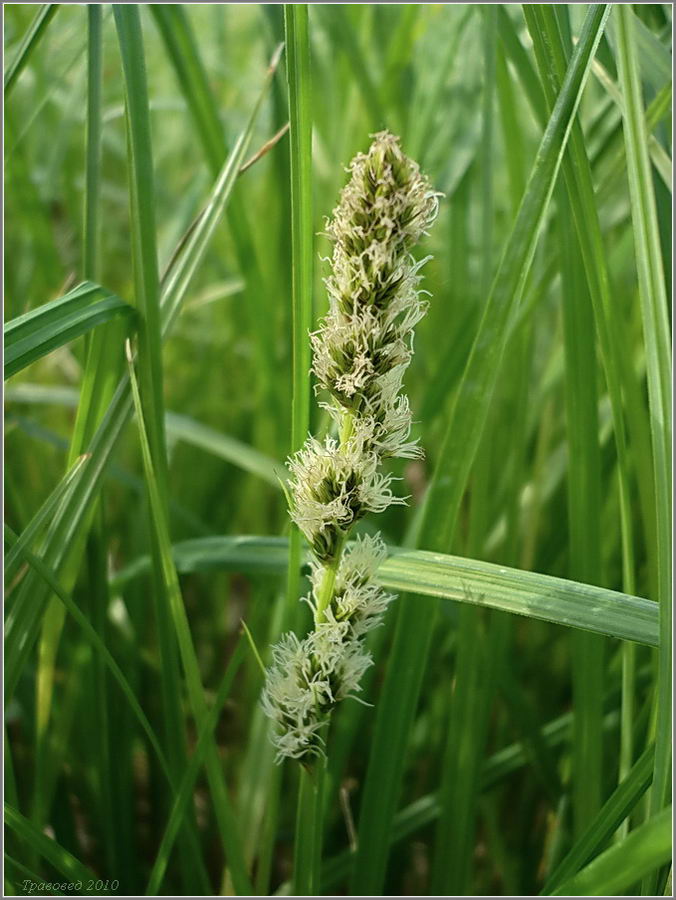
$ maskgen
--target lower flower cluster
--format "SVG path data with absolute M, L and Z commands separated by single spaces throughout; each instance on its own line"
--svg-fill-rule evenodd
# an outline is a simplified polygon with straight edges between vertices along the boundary
M 315 615 L 315 629 L 301 641 L 292 633 L 286 634 L 273 649 L 273 660 L 262 696 L 263 709 L 277 727 L 273 739 L 280 761 L 284 756 L 307 762 L 324 751 L 321 730 L 335 704 L 359 691 L 362 674 L 372 663 L 371 655 L 363 648 L 362 637 L 380 623 L 383 613 L 393 598 L 373 582 L 373 576 L 386 555 L 386 548 L 380 537 L 361 536 L 344 552 L 337 570 L 330 603 L 322 611 L 320 599 L 325 569 L 314 564 L 311 575 L 312 591 L 307 599 Z

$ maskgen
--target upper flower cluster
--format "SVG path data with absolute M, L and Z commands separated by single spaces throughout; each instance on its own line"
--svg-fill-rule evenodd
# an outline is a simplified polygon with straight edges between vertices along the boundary
M 312 336 L 313 368 L 320 389 L 328 392 L 332 401 L 323 404 L 341 429 L 348 422 L 348 440 L 338 447 L 330 437 L 323 445 L 311 438 L 291 462 L 293 504 L 292 515 L 320 559 L 329 559 L 339 543 L 338 535 L 368 511 L 378 512 L 396 500 L 389 489 L 389 477 L 374 474 L 382 458 L 423 456 L 416 441 L 410 441 L 411 415 L 408 398 L 401 393 L 403 376 L 413 354 L 413 329 L 428 308 L 418 289 L 420 269 L 426 259 L 416 262 L 409 252 L 437 215 L 438 197 L 415 163 L 402 153 L 398 139 L 387 131 L 376 134 L 368 153 L 356 155 L 349 168 L 351 176 L 328 225 L 328 233 L 335 245 L 331 260 L 332 273 L 326 280 L 329 297 L 329 312 Z M 310 471 L 318 473 L 318 478 L 307 477 Z
M 413 329 L 428 308 L 418 289 L 419 270 L 426 260 L 416 263 L 409 253 L 437 214 L 438 197 L 413 161 L 402 153 L 398 139 L 387 131 L 376 134 L 368 153 L 356 155 L 349 168 L 351 178 L 343 190 L 326 232 L 335 243 L 331 261 L 332 274 L 326 279 L 330 308 L 318 331 L 311 336 L 314 355 L 313 368 L 320 388 L 331 394 L 333 415 L 337 418 L 346 411 L 355 421 L 364 420 L 378 456 L 411 456 L 417 453 L 407 439 L 410 428 L 410 413 L 406 399 L 400 395 L 403 374 L 412 356 Z
M 317 387 L 329 393 L 330 402 L 324 403 L 338 427 L 339 438 L 309 439 L 290 461 L 290 515 L 306 537 L 313 553 L 310 602 L 314 616 L 314 630 L 302 640 L 289 633 L 273 650 L 273 665 L 268 672 L 262 700 L 265 711 L 278 727 L 274 740 L 279 754 L 304 761 L 322 751 L 321 729 L 336 702 L 359 691 L 360 678 L 372 660 L 363 647 L 363 636 L 379 622 L 390 599 L 372 580 L 387 551 L 380 538 L 360 538 L 343 552 L 348 532 L 366 513 L 379 513 L 400 500 L 391 491 L 391 476 L 378 470 L 384 457 L 421 457 L 417 442 L 410 440 L 411 414 L 407 397 L 402 392 L 402 379 L 413 353 L 413 329 L 428 307 L 418 291 L 422 261 L 416 262 L 409 252 L 437 214 L 438 197 L 415 164 L 401 152 L 397 138 L 385 131 L 376 135 L 368 153 L 358 155 L 349 166 L 350 176 L 327 230 L 335 245 L 331 260 L 332 274 L 326 280 L 329 297 L 329 312 L 311 338 Z

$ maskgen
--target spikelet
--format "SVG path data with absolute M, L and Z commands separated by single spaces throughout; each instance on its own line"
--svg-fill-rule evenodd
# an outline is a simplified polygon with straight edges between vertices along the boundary
M 330 309 L 311 339 L 316 389 L 330 398 L 321 402 L 339 428 L 340 441 L 328 436 L 322 443 L 312 436 L 290 460 L 290 515 L 309 543 L 313 555 L 310 596 L 305 598 L 314 612 L 314 629 L 302 640 L 287 633 L 275 647 L 262 696 L 263 709 L 276 726 L 273 738 L 279 758 L 295 758 L 306 764 L 323 751 L 322 729 L 336 703 L 358 693 L 361 677 L 373 660 L 363 647 L 363 636 L 378 625 L 392 598 L 373 579 L 387 552 L 381 537 L 359 537 L 343 552 L 347 534 L 365 514 L 383 512 L 390 504 L 406 502 L 392 493 L 390 476 L 379 471 L 382 460 L 389 457 L 420 458 L 423 454 L 416 441 L 410 440 L 411 414 L 408 398 L 402 393 L 403 376 L 413 356 L 413 331 L 428 307 L 419 290 L 420 270 L 426 259 L 416 262 L 410 251 L 436 217 L 439 194 L 433 191 L 416 164 L 401 152 L 398 138 L 385 131 L 375 135 L 368 153 L 356 155 L 348 170 L 351 175 L 326 230 L 334 244 L 330 275 L 326 280 Z

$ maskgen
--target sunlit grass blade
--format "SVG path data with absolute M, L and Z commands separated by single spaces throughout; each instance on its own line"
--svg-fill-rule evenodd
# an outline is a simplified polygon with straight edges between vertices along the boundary
M 124 316 L 130 319 L 134 316 L 134 309 L 108 290 L 90 282 L 84 282 L 64 296 L 41 305 L 35 309 L 6 323 L 4 327 L 4 377 L 8 378 L 38 359 L 59 347 L 90 331 L 97 326 L 116 317 Z
M 250 885 L 239 838 L 237 824 L 228 795 L 217 747 L 212 731 L 207 726 L 208 710 L 177 574 L 172 555 L 166 509 L 160 495 L 150 442 L 146 430 L 139 387 L 134 371 L 130 345 L 128 345 L 128 356 L 131 388 L 137 420 L 151 513 L 161 568 L 162 588 L 165 592 L 179 647 L 191 710 L 200 730 L 205 730 L 207 743 L 205 761 L 214 807 L 229 870 L 236 892 L 244 894 L 250 893 Z
M 668 806 L 647 822 L 629 834 L 629 836 L 600 855 L 574 876 L 568 879 L 551 893 L 556 896 L 607 896 L 626 893 L 641 877 L 653 872 L 659 867 L 669 862 L 671 855 L 671 806 Z
M 60 4 L 44 4 L 39 6 L 34 19 L 24 37 L 13 59 L 6 70 L 4 76 L 4 95 L 6 101 L 21 72 L 28 62 L 32 53 L 35 49 L 43 35 L 49 23 L 53 18 Z
M 389 555 L 378 570 L 378 581 L 387 589 L 485 607 L 654 646 L 658 643 L 658 605 L 651 601 L 595 586 L 583 584 L 533 572 L 508 568 L 497 564 L 437 553 L 389 547 Z M 285 570 L 289 545 L 285 538 L 246 536 L 212 536 L 179 542 L 173 546 L 174 561 L 180 573 L 217 571 L 221 570 L 257 574 L 278 574 Z M 148 557 L 136 561 L 113 577 L 112 584 L 117 588 L 149 568 Z M 404 598 L 401 603 L 417 609 L 415 598 Z
M 569 519 L 570 575 L 577 580 L 596 583 L 601 581 L 601 463 L 598 430 L 597 375 L 593 310 L 585 282 L 585 275 L 575 232 L 573 210 L 566 195 L 565 187 L 562 183 L 557 191 L 561 253 L 561 273 L 565 366 L 566 413 L 568 456 L 567 486 Z M 572 760 L 572 787 L 575 828 L 579 835 L 596 813 L 601 803 L 601 778 L 603 751 L 601 733 L 604 645 L 599 640 L 588 635 L 573 635 L 573 682 L 575 714 Z M 523 8 L 533 38 L 543 88 L 550 109 L 555 102 L 556 90 L 550 77 L 554 62 L 547 55 L 547 35 L 539 20 L 539 7 Z M 568 162 L 573 142 L 581 143 L 579 127 L 576 122 L 564 162 L 564 172 L 572 168 Z M 559 72 L 565 71 L 562 57 L 559 57 Z
M 650 812 L 654 815 L 665 805 L 669 788 L 671 748 L 671 646 L 672 638 L 671 591 L 671 476 L 670 467 L 672 436 L 670 399 L 671 367 L 668 309 L 653 185 L 649 159 L 638 66 L 634 46 L 634 15 L 629 7 L 619 6 L 616 11 L 619 79 L 623 94 L 626 151 L 635 247 L 644 335 L 654 468 L 657 529 L 658 589 L 660 615 L 660 644 L 657 688 L 655 699 L 657 718 L 654 774 L 650 800 Z M 655 882 L 649 879 L 646 889 L 651 894 Z

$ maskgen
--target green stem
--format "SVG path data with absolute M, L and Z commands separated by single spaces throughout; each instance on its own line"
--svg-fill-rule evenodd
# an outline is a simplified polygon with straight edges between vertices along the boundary
M 352 434 L 354 421 L 351 413 L 348 412 L 344 414 L 341 425 L 340 434 L 340 442 L 341 446 L 347 443 Z
M 294 877 L 293 894 L 297 896 L 319 896 L 322 826 L 321 819 L 325 769 L 325 759 L 321 758 L 312 768 L 301 765 L 299 769 L 299 784 L 294 853 Z
M 323 621 L 325 612 L 332 600 L 338 568 L 348 533 L 344 532 L 338 544 L 335 556 L 331 562 L 326 565 L 320 587 L 318 591 L 315 618 L 315 625 Z
M 342 554 L 350 529 L 346 531 L 343 532 L 336 549 L 334 557 L 325 568 L 323 578 L 318 592 L 315 619 L 315 624 L 318 624 L 324 620 L 324 613 L 332 601 L 336 577 Z M 354 420 L 351 413 L 346 412 L 343 417 L 340 429 L 340 444 L 342 448 L 352 436 Z

